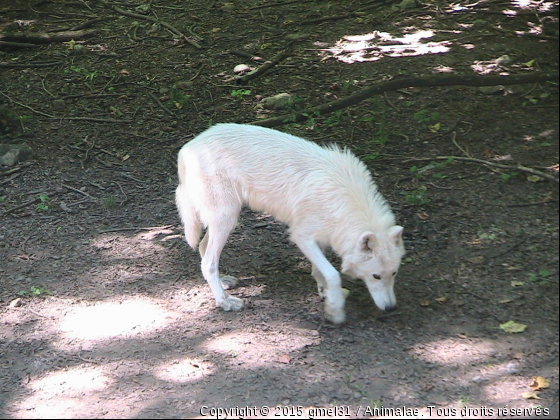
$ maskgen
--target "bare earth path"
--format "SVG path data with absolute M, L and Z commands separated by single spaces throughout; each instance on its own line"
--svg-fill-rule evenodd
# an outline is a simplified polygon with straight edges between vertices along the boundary
M 314 141 L 344 143 L 365 161 L 404 228 L 407 254 L 396 285 L 399 309 L 387 314 L 376 309 L 363 283 L 348 280 L 347 324 L 338 328 L 326 323 L 308 262 L 288 239 L 284 227 L 266 215 L 245 211 L 223 254 L 222 268 L 242 281 L 232 293 L 246 301 L 248 308 L 236 314 L 218 310 L 199 269 L 199 256 L 184 243 L 174 203 L 176 153 L 187 140 L 217 122 L 249 123 L 282 115 L 294 115 L 391 79 L 445 75 L 524 75 L 558 71 L 558 2 L 528 2 L 486 1 L 461 6 L 435 0 L 407 9 L 396 8 L 397 2 L 345 1 L 256 2 L 188 1 L 59 2 L 25 0 L 0 3 L 0 144 L 28 143 L 35 156 L 12 167 L 0 166 L 0 418 L 105 418 L 252 417 L 269 416 L 408 417 L 558 418 L 558 81 L 484 87 L 453 86 L 391 90 L 335 112 L 312 113 L 307 120 L 276 127 Z M 236 66 L 260 67 L 271 59 L 271 68 L 240 85 Z M 264 98 L 288 92 L 292 101 L 274 111 Z M 499 327 L 509 321 L 526 325 L 524 332 L 508 333 Z M 547 384 L 530 388 L 534 377 L 543 377 Z M 49 34 L 49 44 L 31 34 Z

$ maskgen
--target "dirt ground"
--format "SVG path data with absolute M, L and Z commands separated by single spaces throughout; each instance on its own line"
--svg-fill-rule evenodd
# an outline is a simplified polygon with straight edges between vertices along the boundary
M 481 88 L 461 86 L 402 89 L 381 94 L 337 112 L 310 115 L 306 122 L 281 124 L 275 128 L 323 143 L 332 141 L 348 146 L 367 164 L 405 231 L 407 254 L 395 285 L 400 308 L 391 314 L 377 310 L 363 283 L 347 279 L 347 323 L 337 328 L 326 322 L 308 262 L 288 239 L 285 227 L 266 215 L 245 211 L 222 256 L 221 269 L 242 279 L 232 294 L 245 300 L 247 307 L 236 314 L 219 310 L 200 272 L 198 254 L 185 245 L 174 202 L 177 151 L 183 144 L 215 122 L 246 123 L 303 110 L 348 96 L 375 83 L 412 76 L 525 74 L 558 70 L 558 1 L 481 1 L 463 5 L 439 0 L 420 2 L 410 9 L 391 1 L 212 1 L 146 0 L 110 2 L 92 1 L 21 0 L 0 2 L 0 35 L 35 32 L 64 33 L 87 21 L 91 37 L 22 48 L 0 45 L 0 143 L 31 145 L 34 158 L 0 170 L 0 418 L 35 418 L 324 417 L 406 417 L 558 418 L 558 81 Z M 287 49 L 287 57 L 248 83 L 239 85 L 234 68 L 242 64 L 256 69 Z M 264 99 L 283 93 L 293 96 L 283 109 L 267 109 Z M 500 327 L 510 320 L 527 326 L 523 332 L 509 333 Z M 536 376 L 550 383 L 530 388 Z

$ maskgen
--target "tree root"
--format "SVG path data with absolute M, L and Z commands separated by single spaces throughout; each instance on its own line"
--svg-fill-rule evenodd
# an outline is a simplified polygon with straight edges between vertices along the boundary
M 506 85 L 524 84 L 551 81 L 558 81 L 559 77 L 558 72 L 534 72 L 527 74 L 503 76 L 434 76 L 397 79 L 379 83 L 362 89 L 351 95 L 345 98 L 338 99 L 328 103 L 290 114 L 252 122 L 251 124 L 266 127 L 273 127 L 289 123 L 303 121 L 307 119 L 309 115 L 317 114 L 321 115 L 339 110 L 356 104 L 370 98 L 374 95 L 389 91 L 414 87 L 432 87 L 455 86 L 459 85 L 468 86 L 483 86 Z

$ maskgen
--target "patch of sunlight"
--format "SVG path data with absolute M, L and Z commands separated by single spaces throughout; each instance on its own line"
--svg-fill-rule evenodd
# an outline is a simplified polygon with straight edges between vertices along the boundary
M 481 75 L 485 75 L 493 73 L 503 73 L 503 67 L 495 60 L 491 61 L 475 61 L 471 66 L 472 70 L 477 73 Z
M 164 310 L 155 303 L 141 300 L 126 300 L 122 302 L 100 302 L 91 306 L 75 308 L 65 314 L 59 327 L 68 338 L 83 340 L 95 340 L 118 337 L 123 338 L 155 330 L 164 327 L 168 324 L 172 314 Z
M 485 342 L 471 342 L 454 338 L 452 339 L 446 339 L 430 343 L 424 343 L 416 345 L 413 350 L 415 357 L 433 363 L 441 365 L 463 365 L 475 362 L 481 362 L 485 360 L 490 356 L 496 352 L 492 344 Z
M 439 65 L 434 69 L 436 73 L 452 73 L 454 70 L 454 68 L 447 66 Z
M 535 2 L 531 0 L 512 0 L 512 4 L 517 7 L 523 8 L 527 8 L 531 6 L 531 5 L 535 5 Z
M 420 30 L 415 32 L 403 35 L 402 37 L 396 37 L 386 32 L 375 31 L 369 34 L 355 35 L 349 35 L 336 42 L 335 46 L 324 50 L 337 59 L 346 63 L 370 61 L 376 61 L 385 56 L 393 57 L 414 56 L 420 55 L 445 53 L 449 51 L 449 41 L 435 42 L 422 42 L 423 39 L 434 37 L 435 32 L 431 30 Z
M 153 370 L 154 376 L 162 380 L 183 383 L 194 381 L 215 373 L 217 369 L 213 363 L 197 358 L 185 358 L 181 360 L 175 360 L 171 362 L 159 365 L 158 367 Z
M 97 395 L 116 381 L 102 374 L 98 368 L 70 368 L 62 371 L 51 372 L 40 378 L 32 380 L 27 386 L 33 393 L 10 409 L 16 412 L 15 417 L 20 417 L 18 411 L 22 417 L 41 418 L 51 419 L 87 416 L 91 409 L 89 397 Z

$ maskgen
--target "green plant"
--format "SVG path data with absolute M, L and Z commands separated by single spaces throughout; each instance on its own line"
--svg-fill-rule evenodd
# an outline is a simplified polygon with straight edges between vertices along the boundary
M 167 102 L 168 105 L 172 105 L 179 109 L 180 109 L 189 102 L 191 96 L 187 94 L 185 94 L 179 90 L 173 89 L 171 93 L 171 97 L 170 98 Z
M 342 110 L 338 110 L 332 115 L 325 119 L 325 124 L 331 127 L 339 125 L 341 122 Z
M 418 111 L 413 115 L 415 120 L 416 119 L 419 124 L 425 128 L 428 128 L 428 126 L 440 122 L 441 118 L 440 113 L 436 111 L 431 113 L 427 110 L 422 110 Z
M 118 205 L 116 197 L 113 195 L 111 195 L 103 199 L 104 207 L 108 209 L 113 209 L 117 207 Z
M 514 172 L 510 174 L 506 174 L 504 173 L 500 175 L 500 178 L 505 181 L 509 181 L 513 178 L 519 175 L 519 172 Z
M 427 193 L 427 189 L 425 186 L 421 186 L 416 189 L 410 192 L 402 192 L 405 196 L 406 201 L 412 204 L 421 206 L 430 203 L 430 200 L 426 197 Z
M 36 209 L 42 211 L 46 211 L 50 209 L 53 205 L 50 199 L 47 194 L 41 194 L 39 197 L 40 202 L 41 203 L 37 204 Z
M 418 178 L 420 178 L 425 175 L 429 172 L 435 170 L 442 169 L 446 168 L 449 164 L 453 162 L 453 158 L 449 158 L 442 162 L 431 161 L 429 164 L 419 168 L 415 165 L 410 168 L 410 172 L 415 173 Z M 440 179 L 446 178 L 447 176 L 440 173 L 433 173 L 432 176 L 433 178 Z
M 52 295 L 53 293 L 47 289 L 41 286 L 31 286 L 30 290 L 29 292 L 24 290 L 19 291 L 17 295 L 23 296 L 28 294 L 29 293 L 32 295 L 36 296 L 47 295 Z
M 355 86 L 356 81 L 354 80 L 344 80 L 342 84 L 342 88 L 344 91 L 348 91 Z
M 232 90 L 231 92 L 231 96 L 236 99 L 238 100 L 242 100 L 245 96 L 247 96 L 251 94 L 251 90 L 243 89 L 239 89 L 235 90 Z
M 379 408 L 382 406 L 382 401 L 379 399 L 375 401 L 371 401 L 369 406 L 372 408 L 378 409 Z
M 530 273 L 529 276 L 529 281 L 533 283 L 537 283 L 540 285 L 548 285 L 549 281 L 550 272 L 547 270 L 540 269 L 538 273 Z
M 97 76 L 98 72 L 96 71 L 91 71 L 87 69 L 77 66 L 72 65 L 71 67 L 70 65 L 70 69 L 65 69 L 65 73 L 69 73 L 71 71 L 81 74 L 84 76 L 86 81 L 92 82 L 95 77 Z

